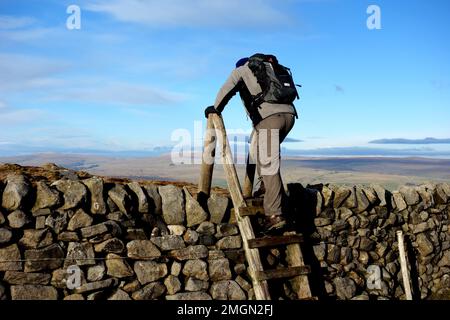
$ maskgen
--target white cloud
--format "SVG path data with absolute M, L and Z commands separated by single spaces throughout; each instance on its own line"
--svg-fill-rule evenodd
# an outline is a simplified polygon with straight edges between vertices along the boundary
M 281 5 L 279 1 L 269 0 L 248 0 L 244 1 L 240 0 L 192 0 L 188 1 L 184 0 L 172 0 L 168 1 L 152 0 L 98 0 L 86 5 L 87 10 L 106 13 L 121 21 L 137 23 L 155 27 L 196 27 L 219 26 L 224 27 L 260 27 L 284 24 L 290 20 L 289 14 L 279 9 Z
M 26 27 L 34 23 L 35 21 L 33 18 L 29 17 L 19 17 L 3 15 L 0 15 L 0 29 L 16 29 Z
M 0 126 L 16 125 L 16 124 L 33 122 L 34 121 L 38 121 L 46 113 L 41 110 L 37 109 L 18 109 L 7 108 L 3 109 L 0 109 Z

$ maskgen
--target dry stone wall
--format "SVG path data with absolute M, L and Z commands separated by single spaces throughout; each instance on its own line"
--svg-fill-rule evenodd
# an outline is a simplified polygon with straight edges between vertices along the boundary
M 304 187 L 299 184 L 288 185 L 293 215 L 298 230 L 304 233 L 307 243 L 303 246 L 307 256 L 307 262 L 314 268 L 310 279 L 317 295 L 322 298 L 347 300 L 390 299 L 405 299 L 398 255 L 397 231 L 401 229 L 404 233 L 410 269 L 414 299 L 450 299 L 450 186 L 446 183 L 403 187 L 392 193 L 377 185 L 352 187 L 329 185 L 320 185 Z
M 102 178 L 80 176 L 73 172 L 57 168 L 60 177 L 55 181 L 22 174 L 9 174 L 0 184 L 0 299 L 44 299 L 89 300 L 108 299 L 112 300 L 177 299 L 235 299 L 239 300 L 252 299 L 253 291 L 246 275 L 247 268 L 237 225 L 225 222 L 230 210 L 229 198 L 214 194 L 203 209 L 187 189 L 171 185 L 162 185 L 115 182 L 105 182 Z
M 214 193 L 203 205 L 199 204 L 186 187 L 105 179 L 75 172 L 50 165 L 45 174 L 17 170 L 9 175 L 0 176 L 0 299 L 133 300 L 158 299 L 198 300 L 203 299 L 240 300 L 255 299 L 238 229 L 231 216 L 231 203 L 227 196 Z M 318 185 L 304 187 L 300 184 L 289 184 L 288 189 L 288 203 L 291 220 L 297 231 L 304 234 L 303 250 L 306 264 L 312 267 L 310 279 L 313 295 L 321 299 L 357 300 L 405 298 L 399 264 L 396 231 L 404 230 L 415 299 L 450 299 L 450 185 L 442 184 L 404 187 L 392 193 L 379 186 L 348 186 Z M 296 299 L 290 280 L 270 283 L 274 299 Z M 266 268 L 285 267 L 283 250 L 274 248 L 261 252 Z

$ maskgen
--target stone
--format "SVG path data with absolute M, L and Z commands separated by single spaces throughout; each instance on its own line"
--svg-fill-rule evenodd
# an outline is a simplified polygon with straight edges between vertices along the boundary
M 214 260 L 218 259 L 225 258 L 225 255 L 223 251 L 221 250 L 210 250 L 208 256 L 208 260 Z
M 208 277 L 207 264 L 203 261 L 198 259 L 196 260 L 190 260 L 185 263 L 182 273 L 187 277 L 191 277 L 197 279 L 206 281 L 210 278 Z
M 104 253 L 114 253 L 119 254 L 125 251 L 125 246 L 123 242 L 120 239 L 116 238 L 112 238 L 97 244 L 93 247 L 95 252 Z
M 356 286 L 353 280 L 349 278 L 344 278 L 338 277 L 333 281 L 336 288 L 336 293 L 337 297 L 341 300 L 349 300 L 355 296 L 356 290 Z
M 95 256 L 92 244 L 85 242 L 81 243 L 77 242 L 71 242 L 68 244 L 67 253 L 66 259 L 63 267 L 68 267 L 73 265 L 84 266 L 90 266 L 96 264 L 95 259 L 94 261 Z
M 4 244 L 9 243 L 12 237 L 12 232 L 9 230 L 4 228 L 0 228 L 0 245 Z
M 325 208 L 329 207 L 332 203 L 332 200 L 334 195 L 334 191 L 330 188 L 327 186 L 323 186 L 321 192 L 322 192 L 323 204 L 324 208 Z
M 186 229 L 186 227 L 181 225 L 168 225 L 167 227 L 169 231 L 170 235 L 181 236 L 185 233 Z
M 36 222 L 35 225 L 35 229 L 39 230 L 40 229 L 44 229 L 46 228 L 45 223 L 46 217 L 44 216 L 39 216 L 35 218 Z
M 414 188 L 403 186 L 405 187 L 401 187 L 399 191 L 403 196 L 405 200 L 406 204 L 410 206 L 418 204 L 420 201 L 420 197 L 416 190 Z
M 142 260 L 153 259 L 160 257 L 161 253 L 159 249 L 154 245 L 152 241 L 148 240 L 134 240 L 127 243 L 127 256 L 132 259 Z
M 87 190 L 85 186 L 81 183 L 79 181 L 73 180 L 62 179 L 55 182 L 50 186 L 55 186 L 57 190 L 63 193 L 64 205 L 61 209 L 64 210 L 75 209 L 73 208 L 79 207 L 85 204 L 87 199 Z
M 213 193 L 208 200 L 207 203 L 208 210 L 210 214 L 210 221 L 215 224 L 221 224 L 226 214 L 229 204 L 229 199 L 225 197 L 223 197 Z
M 59 206 L 61 202 L 60 194 L 55 190 L 49 187 L 46 183 L 42 181 L 38 181 L 36 184 L 36 200 L 33 207 L 32 211 L 34 212 L 43 209 L 50 209 Z
M 68 224 L 68 220 L 67 213 L 64 212 L 62 213 L 57 212 L 53 214 L 48 216 L 47 217 L 45 223 L 46 226 L 51 228 L 57 234 L 61 233 L 62 231 L 66 230 L 67 224 Z
M 215 282 L 223 280 L 229 280 L 232 278 L 232 274 L 230 268 L 228 259 L 223 258 L 221 259 L 209 260 L 209 277 L 212 279 L 210 280 Z
M 212 300 L 210 295 L 204 292 L 185 292 L 181 293 L 178 293 L 174 295 L 170 295 L 166 296 L 166 300 L 182 300 L 180 301 L 189 300 L 197 301 L 204 300 Z
M 243 277 L 239 276 L 234 280 L 239 284 L 239 286 L 247 292 L 248 292 L 252 289 L 252 285 L 246 280 Z
M 336 212 L 339 219 L 342 220 L 346 221 L 348 219 L 354 214 L 350 209 L 343 207 L 336 209 Z
M 425 233 L 419 233 L 416 238 L 417 248 L 419 252 L 422 257 L 426 257 L 432 253 L 433 253 L 434 249 L 433 244 Z
M 146 192 L 148 196 L 148 202 L 149 212 L 158 215 L 162 215 L 162 199 L 158 191 L 158 187 L 155 185 L 151 184 L 149 185 L 143 185 L 143 187 Z
M 128 230 L 127 228 L 127 233 L 125 239 L 129 241 L 136 240 L 148 240 L 144 230 L 142 229 L 129 228 Z
M 143 213 L 147 213 L 149 212 L 149 208 L 147 198 L 143 190 L 143 189 L 138 182 L 132 182 L 128 184 L 129 189 L 134 193 L 138 201 L 138 212 Z
M 343 206 L 348 208 L 351 209 L 357 208 L 358 204 L 356 193 L 356 187 L 353 187 L 349 190 L 351 191 L 350 195 L 347 198 L 342 205 Z
M 0 210 L 0 225 L 3 225 L 4 224 L 6 220 L 2 212 Z
M 211 246 L 215 245 L 216 241 L 216 238 L 214 236 L 210 235 L 200 235 L 199 238 L 198 244 L 200 245 Z
M 224 249 L 238 249 L 242 247 L 242 240 L 241 236 L 227 236 L 229 237 L 225 237 L 219 240 L 216 244 L 217 249 L 223 250 Z
M 206 221 L 204 221 L 197 227 L 196 232 L 201 235 L 214 235 L 216 232 L 216 228 L 214 224 L 210 222 Z
M 106 300 L 119 301 L 126 301 L 131 300 L 130 296 L 124 291 L 120 289 L 118 289 Z
M 226 280 L 213 283 L 211 287 L 210 292 L 214 300 L 246 300 L 246 296 L 244 292 L 239 285 L 239 284 L 232 280 Z
M 341 251 L 339 247 L 331 244 L 329 244 L 328 247 L 327 258 L 327 262 L 331 263 L 329 264 L 334 264 L 339 262 L 341 260 L 340 257 Z
M 415 234 L 422 233 L 429 230 L 430 229 L 430 225 L 426 222 L 421 222 L 423 223 L 420 223 L 411 227 L 411 231 Z
M 217 230 L 216 237 L 218 238 L 222 238 L 224 237 L 237 235 L 239 234 L 239 230 L 237 226 L 238 225 L 232 224 L 225 223 L 217 225 Z
M 366 237 L 361 237 L 360 240 L 360 247 L 359 245 L 360 250 L 367 251 L 367 252 L 372 251 L 375 247 L 375 242 Z
M 122 286 L 122 288 L 125 292 L 129 293 L 129 294 L 138 290 L 142 288 L 142 287 L 138 280 L 136 280 L 129 282 Z
M 103 279 L 106 273 L 106 269 L 104 264 L 102 263 L 96 265 L 88 268 L 87 273 L 87 280 L 90 282 L 94 282 L 99 281 Z
M 184 235 L 183 238 L 185 242 L 189 245 L 193 245 L 197 243 L 199 239 L 199 234 L 195 231 L 191 229 L 188 229 Z
M 167 294 L 169 295 L 173 295 L 180 291 L 181 289 L 181 283 L 177 277 L 172 275 L 169 275 L 164 281 L 164 285 L 166 286 Z
M 19 244 L 23 247 L 27 249 L 37 249 L 49 246 L 53 243 L 53 236 L 51 232 L 47 229 L 36 230 L 32 229 L 24 230 L 23 237 L 19 240 Z
M 104 280 L 100 281 L 92 282 L 84 284 L 78 288 L 75 289 L 75 293 L 86 293 L 90 292 L 97 291 L 104 289 L 115 287 L 118 285 L 118 280 L 113 278 L 111 278 Z
M 203 291 L 208 289 L 209 288 L 209 284 L 208 281 L 199 280 L 194 278 L 188 278 L 185 285 L 185 291 L 195 292 L 198 291 Z
M 397 192 L 393 192 L 395 193 L 392 193 L 393 199 L 395 202 L 396 207 L 398 211 L 402 211 L 406 209 L 407 207 L 407 205 L 401 193 Z
M 365 211 L 370 205 L 370 203 L 366 195 L 361 187 L 356 187 L 355 190 L 356 200 L 357 202 L 356 213 L 360 213 Z
M 25 272 L 37 272 L 47 270 L 53 270 L 59 268 L 63 265 L 65 255 L 63 250 L 59 244 L 54 244 L 42 249 L 36 249 L 26 250 L 24 255 L 25 255 Z
M 436 185 L 436 195 L 438 200 L 441 200 L 437 203 L 441 203 L 445 204 L 449 202 L 450 198 L 450 187 L 448 184 L 442 183 L 440 183 Z
M 27 216 L 24 212 L 20 210 L 16 210 L 7 216 L 8 222 L 10 227 L 14 229 L 19 229 L 23 227 L 30 222 L 30 221 Z
M 109 232 L 108 224 L 104 223 L 100 223 L 102 224 L 99 224 L 87 227 L 81 228 L 81 234 L 83 238 L 90 238 L 107 233 L 108 232 Z
M 71 301 L 83 301 L 85 300 L 83 296 L 84 295 L 78 294 L 72 294 L 67 296 L 62 300 Z
M 315 218 L 314 221 L 314 225 L 317 227 L 322 227 L 327 226 L 332 224 L 332 219 L 326 218 Z
M 186 211 L 187 227 L 191 227 L 196 226 L 200 224 L 208 219 L 208 215 L 204 209 L 201 206 L 196 199 L 195 200 L 185 186 L 183 189 L 185 194 L 186 204 Z
M 130 277 L 134 275 L 134 273 L 132 269 L 124 259 L 123 259 L 119 256 L 111 253 L 107 255 L 106 259 L 107 275 L 117 278 L 123 278 Z
M 152 237 L 151 240 L 161 251 L 167 251 L 181 249 L 186 247 L 186 246 L 181 236 L 177 236 L 167 235 L 169 236 L 157 237 Z
M 370 205 L 374 205 L 378 204 L 379 200 L 376 192 L 373 188 L 369 186 L 370 187 L 362 187 L 362 190 L 368 200 L 370 204 Z
M 108 191 L 108 195 L 120 211 L 121 212 L 126 215 L 128 214 L 129 209 L 131 205 L 131 199 L 125 188 L 121 185 L 119 184 L 115 184 L 115 185 L 112 189 Z
M 344 202 L 350 195 L 351 194 L 351 190 L 347 187 L 338 187 L 335 191 L 334 202 L 333 204 L 334 208 L 337 208 L 341 206 Z
M 324 243 L 323 243 L 313 246 L 313 250 L 314 254 L 318 261 L 322 261 L 325 259 L 327 251 L 326 244 Z
M 106 203 L 105 203 L 103 194 L 104 190 L 104 184 L 102 179 L 97 177 L 93 177 L 82 181 L 85 186 L 89 189 L 90 197 L 90 213 L 95 214 L 103 215 L 107 213 Z
M 12 285 L 11 288 L 11 299 L 14 300 L 58 300 L 58 293 L 56 289 L 51 286 L 29 285 Z
M 134 270 L 136 274 L 137 278 L 142 285 L 152 282 L 156 281 L 166 276 L 168 272 L 166 264 L 162 263 L 159 263 L 151 261 L 136 261 L 134 265 Z
M 182 264 L 176 261 L 175 260 L 172 264 L 171 269 L 171 275 L 178 277 L 180 275 L 182 267 Z
M 159 187 L 159 194 L 161 195 L 162 203 L 162 210 L 163 218 L 166 224 L 171 225 L 183 225 L 185 220 L 184 200 L 182 190 L 176 186 L 170 185 Z
M 0 248 L 0 272 L 3 271 L 21 271 L 22 269 L 21 254 L 17 245 L 18 244 L 13 244 L 9 246 L 4 248 Z M 1 262 L 4 261 L 6 262 Z
M 48 285 L 51 279 L 51 275 L 43 273 L 29 273 L 13 271 L 6 271 L 3 279 L 6 283 L 14 285 Z
M 174 258 L 179 261 L 192 260 L 207 258 L 209 253 L 207 247 L 203 245 L 199 245 L 195 246 L 190 246 L 186 248 L 177 250 L 170 251 L 169 254 L 170 257 Z
M 23 207 L 26 202 L 31 189 L 30 185 L 26 177 L 22 175 L 17 175 L 13 174 L 7 176 L 6 181 L 6 186 L 3 192 L 2 199 L 2 207 L 7 210 L 11 212 L 19 209 Z
M 77 233 L 75 232 L 60 232 L 62 233 L 58 234 L 57 239 L 58 241 L 67 242 L 77 242 L 80 240 Z
M 387 204 L 386 199 L 387 193 L 385 189 L 381 186 L 376 184 L 371 184 L 370 186 L 375 192 L 377 196 L 380 201 L 379 206 L 386 206 Z
M 69 222 L 68 225 L 67 230 L 72 231 L 91 226 L 93 222 L 93 218 L 81 209 L 79 209 L 72 217 Z
M 450 250 L 447 250 L 444 254 L 440 261 L 438 262 L 438 266 L 442 268 L 443 267 L 450 267 Z

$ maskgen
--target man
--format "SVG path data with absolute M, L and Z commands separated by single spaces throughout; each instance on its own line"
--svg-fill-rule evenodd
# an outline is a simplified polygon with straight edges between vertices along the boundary
M 283 228 L 286 223 L 283 213 L 282 202 L 284 190 L 280 172 L 280 145 L 294 126 L 296 115 L 296 109 L 292 103 L 275 103 L 262 101 L 254 102 L 263 94 L 263 90 L 249 64 L 249 58 L 243 58 L 236 63 L 236 67 L 218 93 L 214 106 L 208 107 L 205 111 L 206 118 L 211 113 L 221 113 L 232 97 L 239 92 L 247 113 L 252 120 L 254 129 L 252 134 L 250 153 L 252 160 L 256 156 L 258 173 L 262 178 L 265 190 L 264 201 L 264 209 L 266 217 L 266 226 L 268 230 L 275 230 Z M 266 66 L 272 68 L 272 63 L 279 66 L 274 56 L 260 55 L 269 58 Z

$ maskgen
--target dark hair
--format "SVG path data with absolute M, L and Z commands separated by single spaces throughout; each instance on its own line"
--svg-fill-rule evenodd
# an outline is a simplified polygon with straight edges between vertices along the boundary
M 248 57 L 244 58 L 243 58 L 237 61 L 236 66 L 236 68 L 243 66 L 249 59 Z

